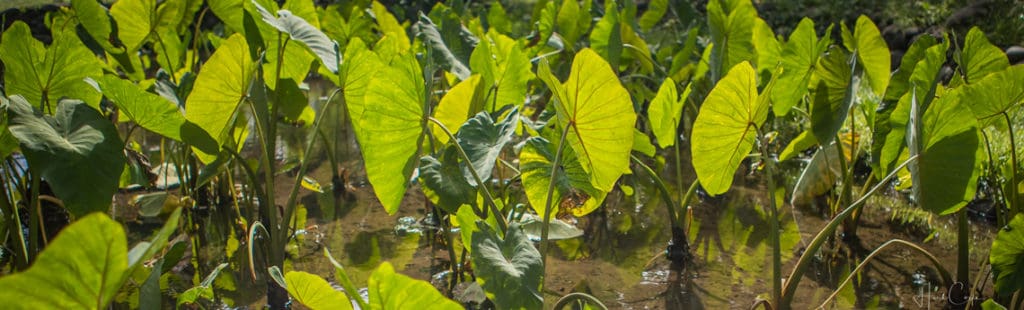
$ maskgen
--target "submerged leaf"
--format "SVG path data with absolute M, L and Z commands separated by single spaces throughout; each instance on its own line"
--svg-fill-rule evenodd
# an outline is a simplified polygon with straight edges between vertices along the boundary
M 540 309 L 543 305 L 543 297 L 538 290 L 543 277 L 544 267 L 540 254 L 534 246 L 518 223 L 510 223 L 504 239 L 500 238 L 497 232 L 485 223 L 478 221 L 477 225 L 480 230 L 472 235 L 472 258 L 478 281 L 487 293 L 494 296 L 493 300 L 498 309 Z
M 8 107 L 10 118 L 9 130 L 20 142 L 22 150 L 31 167 L 49 183 L 57 197 L 63 200 L 68 210 L 76 216 L 82 216 L 91 212 L 106 212 L 110 207 L 112 198 L 117 189 L 120 176 L 126 161 L 121 140 L 114 125 L 97 111 L 78 100 L 63 100 L 58 103 L 54 116 L 40 115 L 21 96 L 13 96 Z

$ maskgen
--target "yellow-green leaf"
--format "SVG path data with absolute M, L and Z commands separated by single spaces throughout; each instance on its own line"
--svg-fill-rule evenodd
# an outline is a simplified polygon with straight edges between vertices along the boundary
M 761 126 L 767 117 L 768 106 L 765 100 L 758 100 L 756 74 L 753 67 L 748 62 L 743 62 L 733 68 L 712 90 L 703 103 L 693 128 L 691 150 L 694 168 L 702 185 L 709 194 L 714 195 L 726 192 L 732 184 L 733 175 L 743 159 L 749 154 L 754 145 L 758 134 L 757 127 Z
M 219 147 L 229 140 L 228 132 L 235 112 L 242 101 L 246 97 L 250 82 L 252 81 L 256 64 L 249 56 L 249 48 L 244 36 L 236 33 L 224 41 L 221 45 L 203 66 L 195 82 L 192 92 L 187 99 L 185 118 L 190 121 L 208 133 L 216 142 Z M 205 164 L 211 162 L 216 158 L 217 153 L 207 153 L 208 150 L 193 148 Z

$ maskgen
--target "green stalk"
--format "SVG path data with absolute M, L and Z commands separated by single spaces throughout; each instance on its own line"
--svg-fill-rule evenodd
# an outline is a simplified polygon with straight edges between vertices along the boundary
M 15 259 L 15 268 L 22 270 L 29 266 L 29 259 L 28 250 L 25 244 L 25 237 L 21 228 L 22 224 L 20 220 L 20 215 L 17 207 L 10 202 L 7 188 L 5 185 L 0 191 L 0 210 L 4 210 L 7 214 L 11 214 L 13 219 L 14 225 L 8 225 L 10 226 L 17 227 L 15 235 L 17 236 L 17 240 L 15 240 L 16 246 L 21 255 L 21 260 Z M 6 180 L 13 180 L 13 176 L 11 172 L 13 168 L 8 160 L 8 166 L 5 172 L 6 179 L 3 183 L 6 185 L 14 184 Z
M 943 267 L 935 256 L 923 248 L 917 245 L 907 241 L 899 239 L 892 239 L 884 243 L 865 257 L 865 259 L 841 282 L 839 284 L 831 295 L 823 301 L 819 309 L 823 309 L 827 308 L 828 303 L 834 299 L 840 292 L 842 288 L 850 282 L 868 263 L 884 249 L 892 245 L 904 245 L 911 249 L 920 253 L 927 257 L 940 273 L 940 277 L 948 284 L 951 280 L 950 275 Z
M 782 287 L 782 271 L 780 241 L 780 226 L 778 216 L 778 210 L 776 205 L 775 192 L 774 167 L 774 160 L 769 156 L 768 149 L 768 140 L 762 140 L 761 145 L 762 160 L 765 164 L 765 171 L 767 178 L 767 184 L 769 192 L 769 205 L 771 214 L 769 219 L 770 225 L 769 237 L 772 248 L 772 300 L 776 302 L 781 301 Z
M 680 154 L 679 142 L 677 138 L 678 134 L 673 137 L 674 142 L 673 144 L 674 148 L 675 162 L 675 170 L 677 185 L 677 189 L 681 189 L 683 180 L 682 179 L 682 172 Z M 688 212 L 685 212 L 688 203 L 688 199 L 685 195 L 689 194 L 683 194 L 684 196 L 679 197 L 679 210 L 684 210 L 683 215 L 685 217 L 679 220 L 683 223 L 688 223 Z M 697 184 L 696 180 L 693 184 Z M 688 229 L 688 227 L 684 227 L 684 229 Z
M 869 191 L 848 207 L 834 217 L 812 240 L 798 260 L 796 265 L 788 277 L 782 292 L 781 300 L 778 304 L 779 308 L 784 309 L 788 309 L 794 297 L 796 289 L 804 273 L 815 255 L 828 238 L 833 234 L 842 221 L 861 208 L 870 196 L 888 184 L 889 180 L 893 178 L 899 171 L 918 158 L 918 155 L 913 155 L 898 166 Z
M 31 182 L 32 183 L 30 197 L 31 204 L 29 207 L 29 247 L 27 260 L 32 262 L 39 250 L 39 220 L 38 222 L 40 207 L 39 191 L 40 185 L 40 177 L 35 168 L 30 166 Z
M 957 272 L 957 282 L 961 282 L 966 286 L 969 281 L 969 238 L 970 230 L 968 224 L 967 211 L 965 207 L 959 211 L 958 230 L 958 249 Z
M 458 142 L 456 138 L 449 129 L 444 126 L 440 121 L 432 117 L 428 117 L 428 121 L 435 123 L 450 139 L 462 158 L 467 164 L 468 169 L 478 185 L 478 189 L 483 193 L 486 202 L 494 215 L 503 234 L 507 231 L 508 225 L 502 212 L 497 207 L 493 197 L 480 176 L 470 163 L 471 161 L 467 154 Z
M 299 188 L 301 187 L 302 178 L 306 173 L 308 169 L 308 158 L 312 152 L 312 148 L 315 143 L 307 143 L 303 153 L 304 158 L 300 162 L 298 173 L 292 185 L 284 211 L 284 215 L 286 218 L 290 218 L 294 211 Z M 340 89 L 336 89 L 328 98 L 327 100 L 321 108 L 313 124 L 311 129 L 314 133 L 318 132 L 328 109 L 336 96 L 343 91 Z
M 642 167 L 647 174 L 651 176 L 660 192 L 665 200 L 667 206 L 672 227 L 683 227 L 679 225 L 679 220 L 675 209 L 677 205 L 676 205 L 671 196 L 671 192 L 667 188 L 663 181 L 652 168 L 645 164 L 638 158 L 631 154 L 630 156 L 633 162 Z
M 1011 168 L 1012 172 L 1011 177 L 1010 209 L 1012 214 L 1020 213 L 1018 186 L 1019 182 L 1017 177 L 1018 173 L 1018 166 L 1017 153 L 1015 143 L 1015 137 L 1010 118 L 1008 114 L 1004 111 L 1002 114 L 1007 124 L 1008 128 L 1011 152 Z
M 548 227 L 550 222 L 553 204 L 553 197 L 555 189 L 555 181 L 557 174 L 568 133 L 571 126 L 565 126 L 560 138 L 555 157 L 552 162 L 551 175 L 549 181 L 549 186 L 545 204 L 541 237 L 541 245 L 540 252 L 542 257 L 542 261 L 546 270 L 546 260 L 549 246 L 548 241 Z

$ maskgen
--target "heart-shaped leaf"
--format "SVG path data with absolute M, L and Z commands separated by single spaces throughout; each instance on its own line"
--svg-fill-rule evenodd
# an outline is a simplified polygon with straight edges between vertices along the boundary
M 105 309 L 123 284 L 128 270 L 126 236 L 120 224 L 100 212 L 82 218 L 64 229 L 45 249 L 27 271 L 0 278 L 0 300 L 8 309 Z
M 732 7 L 723 7 L 721 1 L 710 1 L 707 6 L 708 16 L 707 20 L 712 41 L 714 45 L 711 49 L 711 71 L 716 75 L 713 80 L 717 80 L 722 73 L 745 61 L 750 62 L 756 61 L 757 55 L 753 41 L 753 31 L 757 13 L 751 2 L 743 1 L 737 1 L 727 4 Z
M 1024 289 L 1024 214 L 1017 214 L 1009 223 L 1007 226 L 1000 230 L 996 237 L 993 241 L 989 259 L 994 273 L 995 281 L 995 288 L 998 294 L 1002 296 L 1008 296 L 1019 290 Z
M 365 108 L 360 119 L 353 119 L 353 123 L 362 134 L 359 141 L 367 169 L 366 173 L 376 195 L 387 212 L 392 215 L 396 212 L 407 188 L 422 137 L 424 119 L 422 106 L 425 94 L 422 70 L 414 56 L 410 54 L 397 57 L 391 66 L 383 69 L 370 80 L 363 102 L 376 104 L 371 108 Z
M 497 232 L 482 221 L 477 221 L 479 230 L 472 235 L 472 257 L 478 281 L 483 281 L 482 285 L 487 294 L 495 297 L 491 299 L 499 309 L 540 309 L 543 305 L 543 298 L 538 289 L 543 278 L 544 268 L 541 256 L 518 223 L 510 223 L 504 239 L 500 238 Z
M 584 49 L 576 54 L 568 80 L 563 85 L 551 74 L 546 62 L 542 62 L 538 75 L 545 82 L 555 95 L 556 103 L 557 122 L 560 128 L 569 128 L 569 132 L 565 139 L 575 153 L 584 170 L 590 175 L 590 182 L 596 188 L 605 192 L 611 191 L 615 183 L 622 174 L 629 171 L 629 158 L 633 143 L 633 129 L 636 117 L 630 96 L 606 61 L 591 49 Z
M 723 79 L 719 81 L 706 98 L 701 107 L 693 128 L 691 150 L 693 165 L 701 184 L 709 194 L 716 195 L 726 192 L 732 184 L 733 175 L 743 159 L 749 154 L 754 145 L 758 135 L 757 128 L 763 124 L 767 117 L 768 101 L 758 99 L 756 78 L 754 68 L 748 63 L 744 62 L 734 67 Z
M 454 146 L 448 146 L 438 160 L 431 156 L 425 156 L 420 159 L 420 176 L 425 186 L 438 195 L 437 205 L 449 213 L 456 213 L 460 205 L 475 203 L 477 191 L 475 187 L 469 183 L 458 161 L 458 154 Z
M 961 88 L 964 93 L 960 100 L 965 100 L 978 120 L 987 120 L 1009 111 L 1014 107 L 1024 102 L 1024 89 L 1019 85 L 1024 79 L 1024 65 L 1016 65 L 1004 70 L 991 74 L 980 80 Z
M 475 74 L 460 82 L 451 88 L 442 98 L 435 110 L 434 117 L 454 134 L 457 134 L 461 127 L 473 114 L 482 110 L 485 102 L 486 91 L 484 83 L 481 83 L 481 75 Z M 436 137 L 441 143 L 448 143 L 449 137 L 443 133 L 438 125 L 431 123 L 432 131 L 439 133 Z
M 352 309 L 352 305 L 344 293 L 336 290 L 324 279 L 316 275 L 300 271 L 290 271 L 284 277 L 288 293 L 298 302 L 312 310 L 323 309 Z
M 510 143 L 515 130 L 519 123 L 519 116 L 518 109 L 513 108 L 501 122 L 495 122 L 490 114 L 486 112 L 480 112 L 463 124 L 457 135 L 458 142 L 464 150 L 471 162 L 472 167 L 484 182 L 489 179 L 497 159 L 506 144 Z M 467 167 L 463 173 L 468 177 L 467 181 L 472 185 L 477 185 Z
M 338 44 L 329 38 L 319 29 L 311 24 L 301 17 L 294 14 L 288 10 L 279 10 L 276 17 L 260 5 L 254 4 L 262 17 L 263 21 L 272 26 L 281 32 L 289 35 L 291 39 L 302 43 L 312 52 L 318 56 L 324 66 L 333 73 L 337 73 L 340 64 L 342 60 L 340 52 L 338 50 Z
M 919 155 L 918 160 L 910 165 L 915 199 L 925 209 L 937 214 L 948 214 L 958 211 L 974 198 L 978 176 L 980 172 L 982 152 L 976 119 L 968 112 L 968 108 L 963 105 L 955 92 L 947 92 L 945 95 L 935 100 L 920 118 L 920 124 L 913 124 L 915 108 L 911 108 L 911 125 L 921 129 L 917 135 L 908 132 L 908 140 L 919 136 L 919 142 L 909 141 L 910 155 Z
M 682 116 L 682 110 L 685 102 L 689 96 L 690 88 L 688 84 L 681 97 L 679 96 L 676 88 L 675 81 L 667 77 L 660 87 L 655 97 L 651 102 L 648 111 L 648 118 L 651 123 L 651 128 L 657 140 L 659 147 L 666 148 L 673 146 L 676 142 L 679 123 Z
M 506 105 L 514 105 L 521 108 L 526 96 L 527 84 L 532 78 L 530 61 L 519 42 L 501 34 L 489 33 L 475 48 L 470 58 L 471 69 L 475 72 L 481 74 L 485 93 L 483 101 L 485 110 L 493 112 Z
M 814 85 L 814 97 L 811 108 L 811 130 L 817 140 L 824 145 L 830 144 L 834 140 L 836 135 L 842 127 L 855 101 L 856 95 L 856 84 L 853 79 L 853 70 L 856 63 L 851 64 L 849 55 L 839 48 L 830 48 L 828 55 L 820 58 L 810 82 Z
M 772 95 L 773 112 L 779 116 L 784 115 L 803 98 L 807 91 L 811 74 L 820 54 L 824 52 L 818 48 L 819 43 L 812 20 L 804 17 L 790 35 L 781 52 L 781 65 L 783 69 L 782 73 L 778 78 L 778 86 Z
M 419 36 L 432 51 L 432 55 L 445 70 L 455 75 L 460 79 L 467 79 L 471 73 L 468 64 L 473 49 L 479 40 L 469 30 L 464 28 L 457 16 L 448 15 L 455 14 L 448 9 L 442 9 L 439 14 L 443 15 L 440 21 L 440 26 L 434 23 L 430 18 L 421 12 L 415 29 Z
M 117 21 L 118 35 L 129 51 L 136 51 L 156 33 L 166 33 L 162 29 L 170 30 L 172 34 L 177 35 L 176 31 L 185 9 L 185 1 L 130 0 L 116 2 L 110 9 L 110 15 Z
M 8 109 L 10 117 L 9 130 L 20 142 L 22 150 L 31 167 L 47 180 L 57 197 L 63 200 L 67 208 L 78 217 L 93 212 L 106 212 L 110 207 L 112 197 L 117 189 L 120 176 L 126 161 L 121 140 L 115 127 L 97 111 L 78 100 L 63 100 L 58 103 L 54 117 L 37 114 L 26 100 L 19 96 L 13 96 Z
M 205 131 L 215 140 L 218 147 L 223 145 L 231 139 L 228 134 L 237 108 L 246 97 L 257 66 L 249 55 L 249 47 L 243 35 L 236 33 L 223 42 L 203 66 L 201 71 L 196 79 L 193 89 L 187 100 L 185 118 Z M 199 158 L 205 163 L 211 163 L 216 157 L 216 152 L 193 147 Z
M 868 17 L 861 15 L 857 20 L 854 34 L 856 53 L 858 60 L 858 64 L 862 67 L 865 76 L 875 94 L 882 96 L 885 92 L 889 83 L 891 70 L 890 69 L 891 58 L 890 51 L 885 40 L 882 37 L 877 27 Z
M 58 100 L 65 97 L 82 100 L 94 107 L 99 107 L 100 96 L 83 80 L 87 77 L 96 78 L 103 74 L 100 65 L 94 54 L 81 43 L 73 30 L 54 33 L 53 45 L 45 48 L 42 43 L 34 39 L 29 28 L 24 22 L 19 21 L 12 24 L 3 34 L 3 39 L 0 43 L 0 60 L 5 65 L 4 76 L 5 86 L 4 91 L 8 96 L 21 95 L 34 107 L 39 108 L 48 114 L 52 114 Z
M 462 306 L 451 300 L 446 298 L 429 283 L 421 280 L 416 280 L 396 272 L 390 263 L 384 262 L 371 274 L 368 280 L 369 296 L 369 303 L 370 309 L 392 310 L 411 309 L 452 310 L 462 310 Z

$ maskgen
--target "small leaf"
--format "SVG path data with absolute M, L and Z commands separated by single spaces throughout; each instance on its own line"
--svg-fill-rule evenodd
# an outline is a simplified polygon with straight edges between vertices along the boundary
M 811 204 L 814 198 L 819 196 L 825 194 L 835 186 L 835 183 L 841 175 L 839 157 L 839 153 L 835 143 L 820 149 L 812 156 L 810 161 L 801 173 L 794 187 L 791 202 L 794 205 L 798 205 L 805 206 Z
M 749 154 L 754 145 L 758 134 L 757 129 L 766 120 L 768 105 L 766 101 L 758 99 L 755 71 L 749 63 L 741 63 L 732 69 L 710 92 L 702 106 L 693 127 L 691 150 L 693 158 L 693 165 L 701 184 L 710 195 L 718 195 L 728 190 L 733 180 L 733 175 L 743 159 Z
M 1008 224 L 1007 226 L 1000 230 L 996 237 L 993 241 L 989 259 L 994 273 L 995 289 L 1000 296 L 1008 296 L 1017 291 L 1024 289 L 1024 214 L 1017 214 Z
M 462 310 L 462 306 L 455 302 L 446 298 L 429 283 L 421 280 L 416 280 L 396 272 L 390 263 L 384 262 L 371 274 L 368 280 L 370 309 L 392 310 L 411 309 L 422 309 L 439 310 L 443 309 L 454 310 Z
M 96 213 L 82 218 L 64 229 L 39 255 L 33 265 L 24 272 L 6 276 L 0 279 L 0 302 L 10 309 L 105 309 L 127 279 L 128 272 L 126 237 L 121 225 L 104 214 Z
M 261 6 L 255 4 L 262 17 L 263 21 L 274 27 L 280 32 L 288 34 L 292 40 L 300 42 L 304 45 L 312 52 L 317 55 L 326 68 L 333 73 L 337 73 L 339 65 L 342 60 L 340 52 L 338 50 L 338 44 L 329 38 L 321 31 L 301 17 L 297 16 L 288 10 L 279 10 L 276 17 Z M 302 2 L 300 1 L 289 1 L 292 2 Z
M 566 222 L 553 217 L 549 223 L 548 240 L 559 240 L 570 239 L 582 236 L 584 231 Z M 526 213 L 520 221 L 522 228 L 529 238 L 533 240 L 541 240 L 543 222 L 543 218 L 534 214 Z
M 478 220 L 477 225 L 480 230 L 472 235 L 472 256 L 477 278 L 487 293 L 494 296 L 493 300 L 498 309 L 540 309 L 543 305 L 543 298 L 538 289 L 544 274 L 544 266 L 540 255 L 518 223 L 510 223 L 504 240 L 489 226 Z
M 312 310 L 323 309 L 352 309 L 352 305 L 344 293 L 336 290 L 324 279 L 316 275 L 299 271 L 290 271 L 284 277 L 288 293 L 298 302 Z
M 811 131 L 803 131 L 787 145 L 781 153 L 779 153 L 779 162 L 794 158 L 801 152 L 813 146 L 818 145 L 818 143 L 815 137 Z
M 667 11 L 669 6 L 669 0 L 653 0 L 648 3 L 648 8 L 639 19 L 639 25 L 643 31 L 648 31 L 661 20 Z
M 649 137 L 644 133 L 634 128 L 634 136 L 632 150 L 640 153 L 650 157 L 654 157 L 657 151 L 655 147 L 651 142 Z
M 115 127 L 97 111 L 77 100 L 63 100 L 59 102 L 53 117 L 40 115 L 21 96 L 13 96 L 8 109 L 10 119 L 9 130 L 20 142 L 22 150 L 31 168 L 38 172 L 49 183 L 57 197 L 64 201 L 66 207 L 73 215 L 80 216 L 93 212 L 106 212 L 110 207 L 112 198 L 117 189 L 120 176 L 126 161 L 121 140 Z
M 690 90 L 689 84 L 686 88 L 682 97 L 678 96 L 675 83 L 670 77 L 666 79 L 659 88 L 655 97 L 651 102 L 648 111 L 648 118 L 651 123 L 651 128 L 660 147 L 667 148 L 675 144 L 677 137 L 677 132 L 680 120 L 682 116 L 682 111 L 685 101 L 689 94 Z
M 885 41 L 882 37 L 877 27 L 868 17 L 861 15 L 856 22 L 856 27 L 853 34 L 856 41 L 856 54 L 858 58 L 859 65 L 864 68 L 864 72 L 873 91 L 880 97 L 885 93 L 889 83 L 891 70 L 890 69 L 891 57 L 889 49 Z
M 176 105 L 163 97 L 145 91 L 133 83 L 110 75 L 106 75 L 96 81 L 101 92 L 118 107 L 121 113 L 142 127 L 171 139 L 181 141 L 181 128 L 186 122 L 185 117 Z

